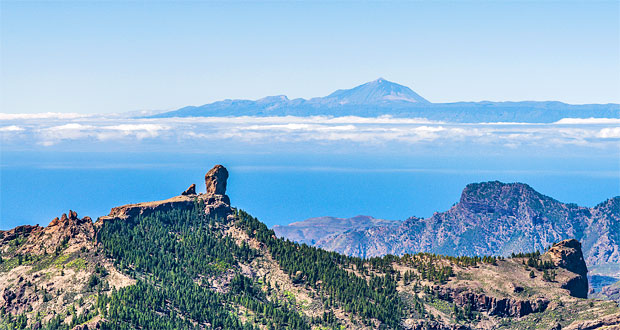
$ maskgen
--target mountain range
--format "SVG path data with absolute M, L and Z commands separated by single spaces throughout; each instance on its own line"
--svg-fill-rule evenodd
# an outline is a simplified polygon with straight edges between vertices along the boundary
M 432 120 L 452 122 L 527 122 L 550 123 L 565 118 L 620 118 L 620 104 L 594 104 L 572 105 L 554 101 L 538 102 L 534 101 L 514 102 L 474 102 L 432 103 L 422 97 L 408 87 L 380 78 L 350 89 L 338 90 L 324 97 L 290 99 L 284 95 L 270 96 L 256 100 L 225 100 L 199 106 L 188 106 L 172 111 L 155 114 L 148 118 L 191 117 L 255 116 L 349 116 L 374 117 L 387 115 L 395 117 L 424 118 Z
M 118 206 L 95 222 L 72 211 L 52 220 L 47 227 L 24 225 L 0 233 L 0 329 L 230 329 L 249 330 L 288 329 L 292 330 L 355 329 L 465 330 L 472 329 L 611 329 L 620 326 L 620 309 L 616 302 L 587 298 L 589 287 L 581 243 L 574 239 L 553 242 L 544 251 L 521 253 L 506 258 L 495 256 L 455 257 L 424 253 L 361 259 L 279 238 L 261 222 L 244 211 L 231 207 L 226 190 L 229 172 L 219 164 L 205 174 L 206 193 L 196 193 L 196 184 L 170 199 Z M 499 183 L 472 185 L 461 204 L 471 211 L 505 215 L 516 204 L 536 222 L 551 214 L 542 211 L 552 200 L 537 195 L 538 209 L 513 195 L 528 190 L 524 185 L 507 188 L 504 194 L 497 195 Z M 364 228 L 369 225 L 386 226 L 386 221 L 363 217 L 338 222 Z M 583 213 L 583 208 L 567 206 L 564 212 Z M 311 220 L 316 225 L 325 224 L 329 218 Z M 617 288 L 606 289 L 613 296 Z
M 493 181 L 467 185 L 461 195 L 460 201 L 447 211 L 436 213 L 428 219 L 412 217 L 400 223 L 380 221 L 374 221 L 377 225 L 360 227 L 353 222 L 334 219 L 331 226 L 323 222 L 320 232 L 314 231 L 306 237 L 307 228 L 316 228 L 316 217 L 286 226 L 274 226 L 274 231 L 280 236 L 343 254 L 362 257 L 376 257 L 388 254 L 401 255 L 407 253 L 428 252 L 449 255 L 483 255 L 488 254 L 508 256 L 512 253 L 541 250 L 562 239 L 575 238 L 582 242 L 586 262 L 589 268 L 599 274 L 620 277 L 620 196 L 611 198 L 592 208 L 563 203 L 539 193 L 526 184 Z

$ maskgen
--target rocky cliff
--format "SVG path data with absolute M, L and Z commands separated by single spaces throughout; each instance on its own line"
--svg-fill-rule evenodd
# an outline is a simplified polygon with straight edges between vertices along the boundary
M 568 289 L 572 296 L 582 298 L 587 298 L 588 292 L 588 280 L 587 275 L 588 271 L 584 260 L 580 242 L 574 239 L 568 239 L 552 245 L 552 246 L 543 256 L 543 258 L 548 258 L 556 266 L 566 269 L 575 274 L 575 276 L 569 278 L 562 283 L 562 288 Z

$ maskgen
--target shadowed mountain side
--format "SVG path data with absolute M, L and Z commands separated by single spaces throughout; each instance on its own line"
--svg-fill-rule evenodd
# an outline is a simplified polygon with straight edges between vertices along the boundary
M 401 221 L 396 221 L 377 219 L 369 216 L 360 215 L 350 218 L 322 217 L 312 218 L 299 222 L 295 222 L 285 226 L 276 225 L 272 228 L 278 237 L 285 237 L 300 243 L 305 243 L 309 245 L 313 245 L 319 240 L 334 234 L 340 234 L 346 231 L 353 230 L 362 230 L 377 226 L 396 227 L 401 224 Z
M 620 197 L 614 197 L 592 208 L 563 203 L 537 192 L 528 185 L 520 183 L 512 183 L 508 184 L 495 181 L 468 185 L 464 190 L 459 203 L 447 211 L 435 214 L 427 219 L 411 217 L 397 227 L 389 226 L 379 226 L 358 230 L 352 229 L 318 239 L 315 246 L 350 255 L 366 257 L 381 256 L 387 254 L 401 255 L 405 253 L 428 252 L 449 255 L 507 255 L 526 251 L 543 250 L 555 242 L 569 238 L 576 238 L 582 243 L 586 262 L 589 267 L 599 265 L 616 264 L 620 262 Z

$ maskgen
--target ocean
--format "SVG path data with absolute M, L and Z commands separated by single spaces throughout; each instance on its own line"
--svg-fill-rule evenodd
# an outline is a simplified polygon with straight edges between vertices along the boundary
M 527 183 L 540 192 L 562 201 L 591 207 L 611 197 L 620 195 L 620 166 L 615 156 L 592 159 L 567 156 L 547 158 L 543 155 L 528 155 L 509 157 L 457 156 L 411 156 L 360 154 L 337 155 L 333 154 L 273 153 L 231 154 L 179 153 L 29 152 L 1 152 L 0 191 L 0 229 L 5 230 L 23 224 L 47 225 L 53 218 L 74 209 L 81 216 L 97 217 L 108 214 L 112 207 L 130 203 L 165 199 L 179 194 L 194 182 L 200 191 L 204 192 L 204 175 L 214 164 L 223 164 L 230 172 L 228 191 L 233 206 L 246 210 L 270 227 L 319 216 L 349 217 L 361 214 L 392 220 L 403 220 L 411 216 L 426 217 L 449 208 L 458 201 L 461 192 L 467 183 L 493 180 Z

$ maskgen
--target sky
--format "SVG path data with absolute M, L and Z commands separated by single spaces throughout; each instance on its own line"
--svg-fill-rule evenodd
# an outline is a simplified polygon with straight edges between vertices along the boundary
M 71 113 L 114 113 L 139 110 L 167 110 L 189 105 L 199 105 L 227 98 L 257 99 L 269 95 L 284 94 L 292 98 L 324 96 L 340 88 L 349 88 L 380 77 L 408 86 L 431 102 L 529 100 L 557 100 L 569 103 L 620 103 L 620 2 L 489 2 L 382 2 L 148 2 L 82 1 L 64 2 L 0 1 L 0 113 L 66 112 Z

